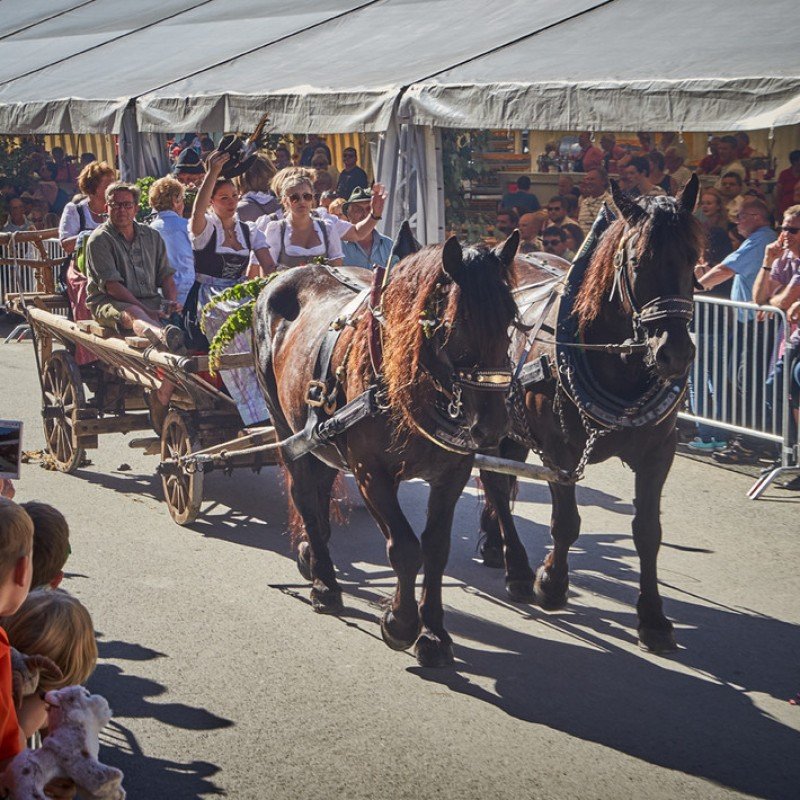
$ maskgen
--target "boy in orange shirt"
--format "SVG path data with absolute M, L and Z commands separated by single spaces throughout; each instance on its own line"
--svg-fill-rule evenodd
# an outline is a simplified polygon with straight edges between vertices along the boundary
M 28 595 L 32 575 L 33 524 L 28 514 L 13 501 L 0 497 L 0 615 L 14 614 Z M 25 747 L 24 737 L 18 723 L 12 691 L 12 674 L 10 648 L 6 632 L 0 627 L 0 769 L 4 769 L 8 761 Z

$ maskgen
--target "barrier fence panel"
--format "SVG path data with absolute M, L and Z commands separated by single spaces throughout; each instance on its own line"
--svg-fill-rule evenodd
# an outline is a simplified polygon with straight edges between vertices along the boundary
M 697 352 L 690 377 L 688 409 L 679 416 L 697 424 L 701 436 L 722 439 L 727 433 L 774 443 L 780 461 L 760 479 L 749 493 L 755 500 L 777 476 L 783 473 L 796 471 L 798 463 L 798 436 L 790 401 L 792 391 L 791 370 L 796 354 L 787 340 L 788 322 L 784 311 L 773 307 L 732 301 L 716 297 L 696 296 L 692 329 Z
M 38 264 L 45 266 L 52 272 L 54 285 L 58 285 L 59 271 L 60 265 L 66 255 L 58 239 L 42 239 L 41 243 L 46 255 L 46 260 L 39 249 L 32 242 L 14 242 L 10 241 L 0 242 L 0 308 L 4 308 L 6 303 L 6 295 L 10 293 L 23 292 L 28 293 L 38 291 L 36 271 L 41 268 Z

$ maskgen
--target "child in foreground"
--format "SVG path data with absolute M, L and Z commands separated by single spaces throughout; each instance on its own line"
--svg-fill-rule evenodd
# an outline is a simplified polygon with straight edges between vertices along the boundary
M 34 528 L 33 545 L 33 558 L 31 588 L 49 587 L 54 589 L 58 587 L 64 576 L 63 568 L 70 553 L 69 528 L 66 519 L 63 514 L 51 505 L 37 501 L 29 501 L 21 504 L 32 520 Z
M 46 726 L 48 708 L 41 696 L 48 691 L 85 683 L 95 669 L 98 655 L 93 623 L 88 611 L 78 599 L 63 590 L 42 588 L 31 591 L 14 616 L 0 618 L 0 625 L 6 631 L 11 647 L 29 656 L 43 656 L 51 660 L 61 672 L 60 677 L 43 670 L 38 686 L 38 691 L 24 698 L 18 713 L 19 724 L 27 735 Z

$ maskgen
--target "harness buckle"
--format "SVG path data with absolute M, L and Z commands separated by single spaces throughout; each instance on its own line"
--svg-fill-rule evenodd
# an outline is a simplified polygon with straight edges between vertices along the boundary
M 313 380 L 309 382 L 307 390 L 306 403 L 309 407 L 316 408 L 323 408 L 329 401 L 327 395 L 327 386 L 324 381 Z

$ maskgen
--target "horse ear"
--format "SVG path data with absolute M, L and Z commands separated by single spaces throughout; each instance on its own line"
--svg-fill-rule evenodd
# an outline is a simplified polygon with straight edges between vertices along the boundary
M 493 252 L 499 259 L 506 270 L 508 269 L 513 262 L 519 246 L 520 236 L 519 230 L 515 229 L 509 237 L 502 244 L 497 246 Z
M 638 223 L 647 213 L 636 203 L 623 193 L 616 181 L 611 178 L 610 182 L 612 197 L 615 204 L 624 218 L 629 224 L 634 225 Z
M 414 237 L 407 219 L 402 224 L 395 241 L 392 252 L 392 256 L 397 256 L 399 261 L 411 254 L 418 252 L 421 248 L 420 244 Z
M 682 210 L 693 213 L 695 208 L 699 191 L 699 179 L 697 174 L 693 174 L 685 186 L 679 196 L 679 202 Z
M 453 280 L 457 280 L 460 273 L 463 268 L 463 252 L 460 243 L 455 235 L 448 238 L 444 246 L 442 255 L 443 267 L 445 271 Z

